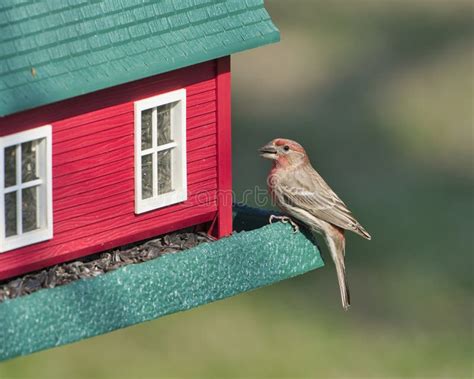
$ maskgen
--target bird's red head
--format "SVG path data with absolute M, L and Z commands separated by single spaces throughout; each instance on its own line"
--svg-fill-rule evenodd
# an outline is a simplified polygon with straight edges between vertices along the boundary
M 284 168 L 289 167 L 294 167 L 300 164 L 308 162 L 308 157 L 303 147 L 298 143 L 292 140 L 280 138 L 277 138 L 268 143 L 259 150 L 261 156 L 264 158 L 273 160 L 277 166 Z

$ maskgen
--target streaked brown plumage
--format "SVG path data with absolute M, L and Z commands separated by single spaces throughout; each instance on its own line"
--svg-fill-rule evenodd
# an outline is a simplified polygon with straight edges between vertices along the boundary
M 346 278 L 344 257 L 345 253 L 345 240 L 344 231 L 349 230 L 358 234 L 364 238 L 370 240 L 371 236 L 354 217 L 345 204 L 334 192 L 312 166 L 306 153 L 302 146 L 295 141 L 279 138 L 272 141 L 260 149 L 261 157 L 273 160 L 273 165 L 267 180 L 269 187 L 269 191 L 276 204 L 283 212 L 305 224 L 311 231 L 321 234 L 325 240 L 335 265 L 339 284 L 343 308 L 347 310 L 350 305 L 350 297 Z

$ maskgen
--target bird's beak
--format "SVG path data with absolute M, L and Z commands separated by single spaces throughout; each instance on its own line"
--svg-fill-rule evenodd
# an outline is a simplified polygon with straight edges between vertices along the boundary
M 259 149 L 260 156 L 267 159 L 277 159 L 277 149 L 271 144 L 267 144 Z

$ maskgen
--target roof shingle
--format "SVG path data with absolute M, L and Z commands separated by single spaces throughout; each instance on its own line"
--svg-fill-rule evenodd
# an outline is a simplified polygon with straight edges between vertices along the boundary
M 217 1 L 203 0 L 89 0 L 68 2 L 64 1 L 4 0 L 0 6 L 0 116 L 6 115 L 58 101 L 224 56 L 279 40 L 279 33 L 264 7 L 263 0 L 221 0 Z M 100 72 L 107 72 L 108 76 L 97 78 Z M 35 75 L 31 74 L 34 67 Z

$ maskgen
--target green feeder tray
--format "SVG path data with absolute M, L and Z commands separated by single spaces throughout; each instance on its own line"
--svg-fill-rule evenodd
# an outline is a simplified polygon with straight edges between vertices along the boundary
M 237 206 L 234 213 L 234 225 L 236 232 L 230 237 L 211 243 L 206 243 L 185 251 L 168 255 L 146 262 L 127 266 L 94 278 L 78 280 L 70 284 L 50 289 L 44 289 L 29 295 L 0 303 L 0 361 L 98 335 L 225 298 L 299 275 L 324 265 L 317 247 L 302 233 L 293 233 L 291 226 L 283 223 L 268 225 L 268 212 Z

